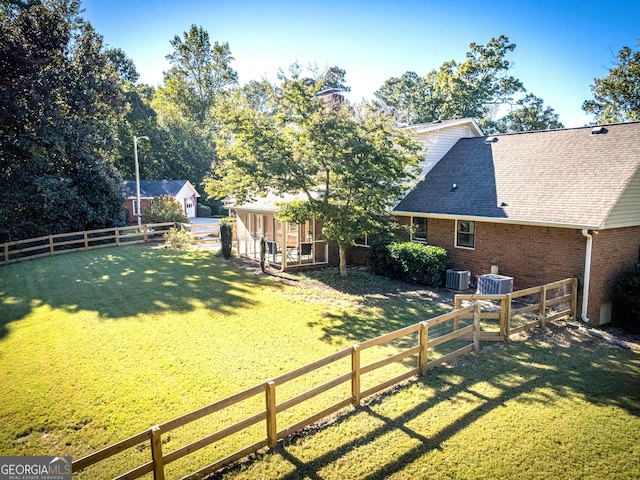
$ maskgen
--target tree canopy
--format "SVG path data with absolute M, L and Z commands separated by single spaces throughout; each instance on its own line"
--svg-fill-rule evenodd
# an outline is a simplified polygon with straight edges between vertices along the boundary
M 113 149 L 115 119 L 121 114 L 122 100 L 118 72 L 103 47 L 102 38 L 79 17 L 79 2 L 65 1 L 43 5 L 38 2 L 2 4 L 0 18 L 1 55 L 0 60 L 0 180 L 0 241 L 121 224 L 124 220 L 121 178 L 110 162 L 109 152 Z
M 150 137 L 138 145 L 142 179 L 184 178 L 200 188 L 206 183 L 206 197 L 200 199 L 215 209 L 212 199 L 229 192 L 238 198 L 267 193 L 296 193 L 304 195 L 304 203 L 282 207 L 281 217 L 293 219 L 305 216 L 324 219 L 325 237 L 337 240 L 343 248 L 377 227 L 388 205 L 399 196 L 417 158 L 415 146 L 391 122 L 409 124 L 449 118 L 474 117 L 487 131 L 516 131 L 562 127 L 557 114 L 534 94 L 525 95 L 523 84 L 510 74 L 511 64 L 508 57 L 515 47 L 504 34 L 483 44 L 471 43 L 463 61 L 450 60 L 423 76 L 411 72 L 389 79 L 377 90 L 373 104 L 356 108 L 345 101 L 333 103 L 349 90 L 344 68 L 292 65 L 287 72 L 280 71 L 277 83 L 253 80 L 239 87 L 229 43 L 214 41 L 206 30 L 196 25 L 170 40 L 167 57 L 171 65 L 160 88 L 140 84 L 135 65 L 121 49 L 104 47 L 102 38 L 81 16 L 80 0 L 13 0 L 0 3 L 0 181 L 7 186 L 0 193 L 0 241 L 74 230 L 119 225 L 125 221 L 121 195 L 122 177 L 133 178 L 133 135 Z M 615 66 L 606 78 L 595 81 L 593 98 L 582 107 L 606 122 L 638 118 L 638 53 L 624 47 L 618 55 Z M 499 105 L 512 105 L 511 112 L 497 122 L 492 118 Z M 322 91 L 330 93 L 329 104 L 316 96 Z
M 596 122 L 601 123 L 611 123 L 640 120 L 640 50 L 632 51 L 630 47 L 624 46 L 615 57 L 613 66 L 605 77 L 598 79 L 594 79 L 594 83 L 591 88 L 594 98 L 584 102 L 582 107 L 584 111 L 594 115 Z
M 341 251 L 341 272 L 345 272 L 345 249 L 365 233 L 372 233 L 390 205 L 405 191 L 407 181 L 412 178 L 419 159 L 417 145 L 392 125 L 391 120 L 383 116 L 364 111 L 354 112 L 346 102 L 337 105 L 324 102 L 315 95 L 322 86 L 317 83 L 310 85 L 295 73 L 269 92 L 269 110 L 250 109 L 251 101 L 242 91 L 237 91 L 220 116 L 224 121 L 218 140 L 218 154 L 221 160 L 220 180 L 209 182 L 209 190 L 234 196 L 239 202 L 260 194 L 301 194 L 301 201 L 282 204 L 279 219 L 300 224 L 311 217 L 323 221 L 323 237 L 330 241 L 337 241 Z
M 165 57 L 171 62 L 171 67 L 164 75 L 164 86 L 159 89 L 156 95 L 160 98 L 164 98 L 186 119 L 202 123 L 207 121 L 210 116 L 210 111 L 220 94 L 237 85 L 237 74 L 231 67 L 232 55 L 228 43 L 211 42 L 208 32 L 201 27 L 192 25 L 189 31 L 183 33 L 182 37 L 176 35 L 171 42 L 173 52 Z
M 399 122 L 407 124 L 423 123 L 440 119 L 448 119 L 470 117 L 478 119 L 482 125 L 484 119 L 501 104 L 513 103 L 514 95 L 525 92 L 522 82 L 509 74 L 511 63 L 506 56 L 517 47 L 506 36 L 502 35 L 497 38 L 491 38 L 486 45 L 471 43 L 465 61 L 459 63 L 454 60 L 446 61 L 436 70 L 432 70 L 422 77 L 413 72 L 406 72 L 403 76 L 388 79 L 379 90 L 375 92 L 375 107 L 389 113 Z
M 564 128 L 564 125 L 559 120 L 559 115 L 555 113 L 553 108 L 544 106 L 544 100 L 532 94 L 528 94 L 524 97 L 516 102 L 517 107 L 496 122 L 495 127 L 488 129 L 503 133 L 546 130 Z

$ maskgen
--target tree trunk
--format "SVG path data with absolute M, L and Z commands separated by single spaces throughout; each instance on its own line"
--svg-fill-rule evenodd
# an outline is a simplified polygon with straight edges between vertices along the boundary
M 340 268 L 340 272 L 342 276 L 346 276 L 347 274 L 346 248 L 347 247 L 339 243 L 339 252 Z

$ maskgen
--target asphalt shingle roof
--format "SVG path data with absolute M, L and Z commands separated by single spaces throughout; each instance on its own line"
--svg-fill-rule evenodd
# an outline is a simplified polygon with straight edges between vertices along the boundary
M 606 125 L 606 133 L 592 134 L 592 127 L 512 134 L 460 139 L 429 173 L 393 210 L 397 212 L 500 218 L 516 221 L 595 226 L 601 225 L 640 166 L 640 122 Z
M 149 198 L 169 195 L 170 196 L 176 196 L 187 182 L 186 180 L 147 180 L 143 181 L 140 181 L 140 189 L 141 197 Z M 134 181 L 128 180 L 123 182 L 123 191 L 126 198 L 132 197 L 136 197 L 136 182 Z

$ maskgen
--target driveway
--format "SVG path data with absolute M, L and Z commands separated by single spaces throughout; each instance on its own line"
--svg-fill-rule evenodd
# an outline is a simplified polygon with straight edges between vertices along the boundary
M 221 220 L 218 218 L 197 217 L 196 217 L 193 217 L 188 219 L 191 223 L 196 224 L 207 224 L 220 223 Z
M 193 224 L 192 231 L 194 234 L 198 234 L 198 238 L 203 241 L 195 244 L 196 247 L 211 250 L 220 250 L 219 231 L 220 218 L 194 217 L 188 220 Z M 202 227 L 198 227 L 198 225 L 202 225 L 207 224 L 210 226 Z

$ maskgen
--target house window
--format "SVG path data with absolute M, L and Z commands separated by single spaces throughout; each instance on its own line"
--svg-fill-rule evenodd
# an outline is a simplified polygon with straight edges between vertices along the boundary
M 363 236 L 359 237 L 354 240 L 356 246 L 361 247 L 369 247 L 368 236 L 367 234 L 363 234 Z
M 458 220 L 456 223 L 456 247 L 463 248 L 467 248 L 471 249 L 475 248 L 475 221 Z
M 419 217 L 412 217 L 412 228 L 413 226 L 412 235 L 412 241 L 421 242 L 427 242 L 427 218 Z

